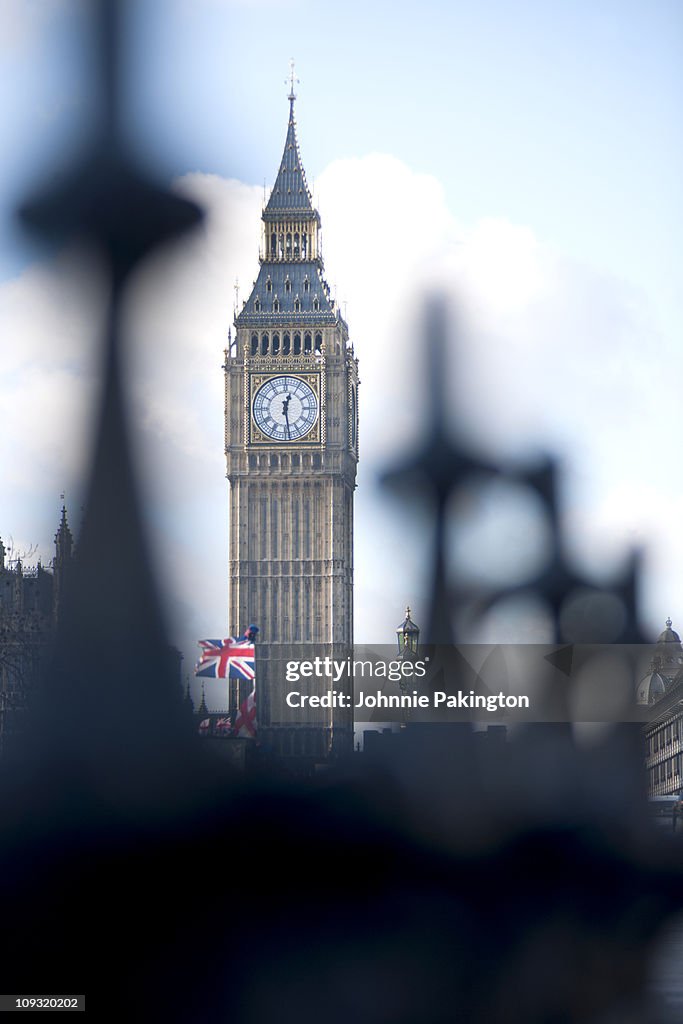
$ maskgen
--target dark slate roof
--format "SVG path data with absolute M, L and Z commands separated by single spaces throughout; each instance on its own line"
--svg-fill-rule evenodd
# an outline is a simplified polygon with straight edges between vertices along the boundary
M 277 216 L 283 213 L 296 213 L 314 215 L 313 205 L 300 156 L 296 132 L 296 124 L 294 116 L 294 101 L 290 98 L 290 113 L 283 155 L 277 177 L 264 212 L 264 219 L 270 219 L 268 215 Z
M 263 262 L 251 293 L 242 310 L 235 320 L 236 325 L 241 327 L 256 324 L 263 324 L 285 319 L 300 320 L 302 324 L 335 323 L 339 314 L 333 307 L 328 285 L 323 278 L 319 261 Z M 260 312 L 254 312 L 254 303 L 258 297 L 261 305 Z M 279 312 L 273 312 L 273 302 L 277 296 L 279 303 Z M 295 313 L 294 304 L 298 296 L 301 311 Z M 319 302 L 319 309 L 315 311 L 313 304 L 316 296 Z M 286 290 L 287 277 L 291 284 L 291 290 Z M 309 290 L 305 290 L 306 277 L 310 285 Z M 271 285 L 268 290 L 268 279 Z

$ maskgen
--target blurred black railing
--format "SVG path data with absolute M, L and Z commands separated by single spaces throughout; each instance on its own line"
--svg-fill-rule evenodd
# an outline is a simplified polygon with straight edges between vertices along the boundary
M 159 607 L 131 464 L 131 436 L 120 372 L 121 302 L 132 273 L 149 251 L 200 221 L 198 209 L 145 178 L 122 140 L 118 97 L 123 61 L 118 40 L 125 4 L 102 0 L 91 5 L 100 72 L 101 118 L 90 148 L 65 178 L 25 204 L 24 223 L 54 240 L 82 237 L 98 249 L 108 268 L 110 287 L 106 333 L 102 341 L 102 387 L 83 525 L 53 655 L 20 756 L 0 777 L 0 816 L 4 836 L 0 867 L 5 942 L 1 966 L 5 992 L 86 992 L 90 1013 L 134 1020 L 347 1022 L 556 1022 L 645 1020 L 648 953 L 662 921 L 683 904 L 679 853 L 656 841 L 647 824 L 639 728 L 613 728 L 602 744 L 580 751 L 567 726 L 527 728 L 509 743 L 487 745 L 466 726 L 409 728 L 377 758 L 359 758 L 312 783 L 288 782 L 269 772 L 240 778 L 207 757 L 188 720 Z M 432 598 L 426 635 L 432 643 L 453 644 L 462 614 L 478 615 L 502 597 L 533 592 L 551 609 L 556 640 L 561 641 L 561 608 L 576 591 L 602 592 L 574 571 L 562 544 L 554 463 L 520 473 L 477 458 L 446 430 L 444 378 L 447 323 L 437 299 L 428 306 L 425 332 L 434 412 L 423 450 L 388 475 L 388 484 L 431 493 L 434 534 Z M 453 493 L 479 479 L 510 478 L 532 491 L 543 505 L 553 537 L 549 567 L 530 581 L 503 593 L 482 595 L 454 588 L 445 571 L 445 523 Z M 616 643 L 641 643 L 637 614 L 637 556 L 610 590 L 625 610 Z

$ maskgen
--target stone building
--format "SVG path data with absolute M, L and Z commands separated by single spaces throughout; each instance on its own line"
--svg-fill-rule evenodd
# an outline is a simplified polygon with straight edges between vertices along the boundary
M 22 716 L 27 707 L 57 621 L 65 584 L 68 579 L 73 553 L 73 539 L 67 520 L 66 508 L 63 507 L 59 526 L 55 538 L 55 554 L 48 568 L 39 562 L 35 567 L 28 568 L 23 565 L 21 558 L 8 558 L 8 551 L 0 539 L 0 754 L 6 752 L 14 737 L 22 734 Z
M 677 795 L 683 788 L 683 647 L 679 635 L 672 627 L 672 620 L 668 619 L 665 628 L 659 636 L 651 663 L 645 676 L 637 686 L 637 703 L 651 709 L 648 721 L 644 729 L 646 765 L 648 776 L 648 793 L 649 797 Z
M 358 369 L 347 326 L 325 280 L 320 237 L 320 219 L 307 184 L 297 138 L 292 81 L 284 152 L 272 192 L 264 208 L 259 272 L 250 294 L 235 319 L 236 337 L 225 362 L 225 446 L 229 486 L 229 631 L 237 636 L 249 621 L 260 625 L 257 659 L 257 705 L 261 749 L 280 758 L 303 757 L 318 761 L 353 750 L 352 712 L 335 709 L 312 709 L 304 715 L 285 706 L 285 664 L 327 656 L 342 660 L 350 653 L 353 635 L 353 497 L 358 456 Z M 317 693 L 322 681 L 309 679 L 296 686 L 304 692 Z M 233 694 L 230 701 L 233 708 L 244 695 Z

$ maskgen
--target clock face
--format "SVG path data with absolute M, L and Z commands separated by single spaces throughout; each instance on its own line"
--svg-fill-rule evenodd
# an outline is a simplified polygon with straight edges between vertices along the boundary
M 293 376 L 279 376 L 268 379 L 257 391 L 253 401 L 253 415 L 255 423 L 263 434 L 278 442 L 296 441 L 305 437 L 315 424 L 318 416 L 318 404 L 314 391 L 304 380 Z

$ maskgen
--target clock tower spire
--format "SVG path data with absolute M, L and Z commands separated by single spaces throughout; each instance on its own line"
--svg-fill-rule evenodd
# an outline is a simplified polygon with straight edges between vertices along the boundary
M 276 179 L 262 215 L 263 229 L 259 274 L 251 292 L 235 317 L 236 349 L 225 361 L 226 454 L 229 495 L 229 629 L 237 635 L 249 620 L 261 625 L 257 662 L 257 711 L 262 747 L 280 757 L 304 757 L 312 763 L 353 749 L 353 726 L 351 709 L 290 709 L 284 698 L 292 687 L 310 696 L 329 690 L 329 679 L 303 679 L 294 686 L 286 680 L 286 663 L 329 657 L 342 661 L 351 653 L 353 634 L 353 499 L 357 460 L 357 366 L 346 323 L 330 293 L 320 249 L 320 217 L 314 207 L 300 155 L 294 110 L 296 80 L 292 61 L 289 82 L 289 114 L 284 149 Z
M 295 83 L 299 84 L 299 79 L 295 77 L 295 63 L 293 58 L 290 59 L 290 77 L 284 83 L 290 85 L 290 90 L 288 96 L 290 103 L 290 117 L 291 119 L 293 108 L 293 104 L 296 98 L 296 95 L 294 91 Z

